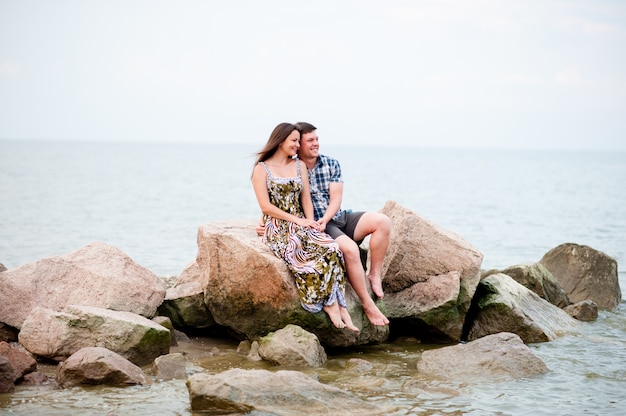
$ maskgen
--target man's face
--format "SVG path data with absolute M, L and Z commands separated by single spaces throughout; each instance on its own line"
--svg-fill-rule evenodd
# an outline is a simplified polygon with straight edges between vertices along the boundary
M 302 134 L 300 141 L 300 148 L 298 152 L 299 157 L 304 159 L 307 158 L 315 158 L 319 156 L 319 139 L 315 130 L 311 132 Z

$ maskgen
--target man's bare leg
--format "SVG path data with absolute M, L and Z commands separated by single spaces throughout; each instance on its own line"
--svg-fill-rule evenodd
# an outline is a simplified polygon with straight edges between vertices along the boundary
M 374 294 L 380 298 L 383 298 L 384 294 L 382 287 L 382 267 L 385 255 L 388 249 L 391 230 L 391 222 L 387 216 L 381 213 L 375 212 L 366 212 L 361 217 L 356 227 L 354 236 L 355 240 L 360 240 L 370 235 L 369 247 L 370 253 L 370 268 L 368 277 Z
M 389 321 L 376 305 L 370 296 L 367 286 L 365 273 L 361 261 L 359 248 L 354 241 L 347 236 L 343 235 L 336 239 L 343 254 L 347 273 L 348 280 L 357 295 L 361 301 L 364 312 L 371 323 L 376 326 L 382 326 L 387 325 Z

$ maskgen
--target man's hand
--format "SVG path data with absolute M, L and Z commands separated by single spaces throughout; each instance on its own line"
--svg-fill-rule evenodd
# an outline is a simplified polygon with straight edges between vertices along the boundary
M 319 224 L 319 230 L 323 232 L 324 232 L 327 224 L 327 222 L 322 218 L 317 221 L 317 224 Z

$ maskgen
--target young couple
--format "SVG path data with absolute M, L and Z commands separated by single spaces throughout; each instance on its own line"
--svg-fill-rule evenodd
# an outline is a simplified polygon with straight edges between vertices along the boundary
M 304 122 L 296 124 L 282 123 L 276 126 L 264 148 L 259 152 L 252 174 L 253 187 L 263 215 L 262 221 L 257 228 L 257 232 L 276 255 L 284 260 L 294 275 L 303 309 L 314 313 L 324 310 L 336 327 L 359 331 L 346 310 L 344 273 L 361 301 L 365 314 L 373 325 L 382 326 L 390 323 L 368 294 L 367 278 L 376 297 L 383 298 L 381 275 L 383 260 L 388 246 L 391 226 L 389 218 L 383 214 L 374 212 L 348 212 L 340 209 L 343 189 L 343 183 L 340 165 L 337 160 L 319 154 L 319 138 L 313 125 Z M 367 277 L 361 261 L 359 244 L 370 234 L 370 273 Z

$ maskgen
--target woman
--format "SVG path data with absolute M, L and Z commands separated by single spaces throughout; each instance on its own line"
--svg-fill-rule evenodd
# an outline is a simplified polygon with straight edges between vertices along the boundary
M 306 167 L 296 157 L 299 146 L 300 135 L 294 124 L 282 123 L 276 126 L 264 148 L 259 152 L 252 176 L 253 187 L 260 207 L 264 215 L 265 229 L 262 239 L 278 257 L 282 258 L 294 274 L 302 306 L 307 311 L 315 313 L 323 309 L 337 328 L 347 328 L 354 331 L 360 330 L 354 325 L 346 308 L 343 258 L 337 243 L 328 235 L 320 231 L 319 224 L 313 220 L 313 210 Z

